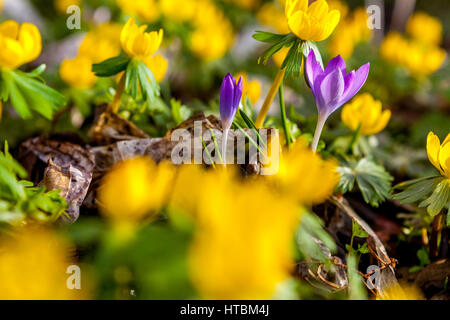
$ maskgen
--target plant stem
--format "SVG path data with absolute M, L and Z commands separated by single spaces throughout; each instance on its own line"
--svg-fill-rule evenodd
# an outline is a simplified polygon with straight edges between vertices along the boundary
M 223 129 L 222 140 L 222 152 L 221 152 L 224 166 L 226 166 L 226 159 L 227 141 L 229 129 Z
M 439 250 L 438 252 L 439 244 L 438 246 L 439 236 L 440 235 L 443 225 L 443 219 L 444 215 L 442 211 L 441 213 L 440 213 L 434 217 L 434 219 L 432 223 L 432 227 L 429 244 L 430 254 L 430 259 L 432 260 L 438 256 Z
M 113 101 L 109 107 L 109 111 L 110 111 L 113 113 L 117 113 L 119 109 L 122 95 L 124 91 L 125 85 L 125 72 L 124 72 L 121 77 L 114 96 Z
M 263 125 L 271 104 L 278 90 L 278 89 L 284 78 L 285 73 L 285 69 L 280 69 L 277 74 L 268 93 L 261 109 L 258 115 L 256 120 L 255 125 L 257 128 L 261 128 Z
M 283 127 L 284 132 L 287 146 L 289 148 L 292 141 L 292 139 L 291 135 L 287 121 L 286 111 L 284 98 L 283 87 L 283 83 L 282 81 L 279 87 L 279 94 L 280 110 Z
M 325 123 L 327 118 L 324 116 L 319 115 L 313 140 L 311 147 L 314 152 L 316 151 L 321 134 Z

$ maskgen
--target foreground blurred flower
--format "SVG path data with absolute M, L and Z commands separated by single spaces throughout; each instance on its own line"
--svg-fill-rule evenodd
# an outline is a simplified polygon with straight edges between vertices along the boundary
M 426 76 L 438 70 L 442 65 L 446 57 L 446 51 L 437 46 L 428 45 L 415 40 L 410 40 L 405 38 L 400 34 L 396 32 L 390 32 L 385 38 L 380 48 L 380 52 L 384 59 L 392 63 L 408 69 L 414 77 L 420 77 Z
M 331 196 L 339 181 L 339 174 L 337 171 L 338 163 L 334 159 L 328 160 L 324 160 L 317 154 L 310 149 L 305 141 L 301 139 L 293 144 L 286 153 L 281 153 L 280 158 L 279 169 L 277 175 L 269 176 L 269 180 L 274 186 L 273 190 L 277 190 L 280 194 L 288 195 L 295 199 L 302 205 L 310 205 L 319 203 Z
M 92 87 L 95 83 L 97 78 L 92 71 L 92 62 L 89 58 L 82 56 L 78 56 L 72 59 L 67 59 L 62 62 L 59 71 L 61 78 L 68 84 L 73 87 L 80 89 L 86 89 Z
M 163 163 L 156 165 L 150 157 L 139 157 L 122 161 L 115 165 L 108 174 L 104 177 L 102 185 L 99 190 L 99 199 L 101 207 L 101 212 L 107 217 L 119 223 L 136 223 L 149 214 L 155 214 L 166 203 L 170 184 L 173 178 L 174 171 L 171 165 L 167 163 Z
M 257 80 L 250 80 L 248 79 L 248 75 L 245 73 L 241 72 L 236 75 L 236 79 L 242 78 L 243 86 L 242 98 L 243 100 L 247 98 L 247 96 L 250 100 L 252 104 L 254 104 L 259 100 L 261 93 L 261 85 L 259 81 Z
M 68 276 L 66 273 L 67 268 L 72 264 L 69 259 L 70 246 L 65 241 L 54 234 L 48 231 L 37 229 L 26 229 L 15 237 L 0 243 L 0 299 L 81 299 L 85 293 L 85 288 L 82 287 L 83 290 L 69 290 L 66 285 Z
M 122 48 L 127 54 L 130 58 L 137 58 L 143 60 L 153 56 L 159 48 L 162 42 L 163 36 L 163 31 L 161 28 L 158 32 L 154 31 L 150 32 L 145 32 L 147 25 L 143 25 L 139 27 L 135 22 L 133 18 L 130 18 L 127 22 L 123 28 L 121 33 L 120 40 Z
M 443 30 L 442 23 L 436 18 L 431 16 L 424 12 L 416 12 L 409 18 L 406 27 L 406 31 L 414 38 L 421 42 L 432 45 L 439 45 L 442 41 L 442 34 Z
M 359 130 L 359 133 L 363 135 L 373 135 L 378 133 L 384 129 L 390 120 L 391 114 L 391 110 L 386 110 L 382 111 L 382 105 L 381 101 L 375 100 L 368 92 L 355 97 L 352 102 L 345 105 L 342 110 L 341 117 L 345 125 L 353 131 Z
M 225 164 L 226 162 L 227 139 L 229 130 L 230 129 L 241 99 L 243 89 L 242 76 L 237 82 L 229 72 L 225 77 L 223 81 L 221 86 L 220 99 L 220 112 L 223 132 L 222 141 L 222 156 Z
M 26 63 L 33 61 L 40 55 L 42 48 L 42 44 L 40 32 L 35 25 L 28 23 L 24 23 L 20 26 L 16 21 L 8 20 L 0 24 L 0 67 L 7 69 L 15 69 Z
M 323 127 L 328 117 L 336 110 L 351 99 L 361 88 L 365 82 L 368 76 L 370 64 L 368 63 L 360 67 L 356 72 L 351 70 L 347 75 L 346 64 L 342 57 L 338 56 L 330 60 L 324 71 L 316 58 L 315 54 L 312 49 L 308 56 L 306 64 L 306 71 L 307 79 L 313 93 L 318 111 L 318 120 L 312 146 L 312 150 L 316 150 Z
M 153 22 L 157 20 L 159 16 L 158 6 L 155 0 L 117 0 L 118 5 L 123 12 L 131 16 L 135 16 L 147 22 Z
M 180 9 L 180 0 L 159 0 L 159 5 L 161 12 L 165 17 L 178 22 L 184 22 L 192 19 L 195 14 L 197 7 L 197 0 L 184 0 L 182 4 L 182 9 Z
M 339 22 L 340 18 L 340 12 L 337 10 L 333 10 L 329 11 L 328 5 L 325 0 L 318 0 L 309 5 L 309 0 L 286 0 L 285 9 L 285 13 L 290 30 L 298 37 L 303 40 L 322 41 L 328 38 L 334 30 Z
M 378 300 L 424 300 L 423 294 L 417 287 L 408 285 L 406 286 L 401 286 L 400 284 L 396 284 L 387 288 L 383 292 L 378 294 L 376 298 Z
M 429 132 L 427 139 L 427 153 L 429 161 L 437 168 L 442 175 L 450 179 L 450 135 L 449 133 L 441 145 L 439 137 L 432 132 Z
M 202 298 L 213 299 L 268 299 L 272 297 L 278 284 L 290 277 L 290 272 L 293 265 L 293 256 L 292 243 L 296 227 L 299 221 L 300 211 L 289 199 L 276 195 L 267 187 L 260 183 L 248 183 L 243 185 L 235 178 L 230 177 L 230 171 L 217 170 L 208 172 L 201 184 L 204 191 L 200 203 L 200 207 L 196 221 L 196 231 L 189 258 L 189 264 L 192 281 Z

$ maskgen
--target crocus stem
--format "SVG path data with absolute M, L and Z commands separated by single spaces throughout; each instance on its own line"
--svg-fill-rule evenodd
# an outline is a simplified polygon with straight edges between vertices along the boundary
M 221 153 L 222 159 L 223 164 L 226 166 L 226 160 L 227 142 L 229 129 L 228 128 L 223 130 L 222 139 L 222 149 Z
M 283 82 L 281 82 L 279 89 L 279 94 L 280 110 L 283 127 L 287 147 L 289 148 L 292 139 L 288 124 L 287 123 L 286 109 L 285 106 L 283 88 Z
M 316 151 L 318 144 L 323 128 L 326 121 L 326 117 L 324 116 L 319 115 L 318 119 L 314 136 L 313 141 L 311 147 L 314 152 Z
M 261 109 L 258 115 L 256 120 L 255 125 L 258 129 L 262 127 L 267 114 L 269 110 L 271 104 L 278 90 L 278 89 L 284 78 L 285 73 L 285 69 L 280 69 L 277 74 L 268 93 Z
M 111 112 L 116 113 L 118 112 L 120 105 L 122 95 L 124 91 L 125 85 L 125 72 L 124 72 L 119 81 L 119 83 L 117 87 L 116 92 L 114 96 L 113 101 L 109 108 Z

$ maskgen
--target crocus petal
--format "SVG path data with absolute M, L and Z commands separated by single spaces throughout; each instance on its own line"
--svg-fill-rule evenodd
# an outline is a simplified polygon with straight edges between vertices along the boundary
M 347 102 L 357 94 L 366 81 L 368 76 L 370 67 L 370 63 L 367 63 L 359 68 L 355 73 L 355 75 L 352 86 L 347 92 L 345 96 L 343 96 L 340 102 L 341 106 Z
M 346 64 L 343 58 L 339 55 L 332 59 L 331 59 L 325 69 L 325 73 L 327 74 L 333 72 L 333 70 L 337 69 L 337 68 L 341 69 L 342 72 L 345 76 L 346 72 Z
M 235 85 L 233 77 L 227 75 L 224 79 L 222 83 L 220 95 L 220 113 L 223 124 L 227 126 L 231 124 L 233 112 L 234 97 L 234 93 Z
M 319 110 L 319 113 L 324 112 L 329 115 L 337 109 L 341 104 L 339 103 L 341 98 L 344 91 L 345 83 L 343 75 L 341 69 L 335 69 L 334 71 L 326 75 L 320 85 L 320 93 L 321 99 L 326 107 L 326 110 Z
M 343 97 L 346 97 L 349 91 L 350 90 L 352 89 L 355 77 L 356 77 L 356 74 L 354 70 L 348 74 L 344 76 L 345 88 L 344 87 Z
M 240 77 L 235 87 L 234 94 L 234 108 L 236 111 L 238 107 L 242 96 L 243 88 L 243 81 L 242 77 Z
M 315 87 L 314 86 L 315 80 L 317 76 L 323 73 L 323 70 L 320 64 L 317 60 L 315 55 L 314 50 L 311 49 L 307 58 L 306 65 L 306 72 L 308 81 L 311 88 Z

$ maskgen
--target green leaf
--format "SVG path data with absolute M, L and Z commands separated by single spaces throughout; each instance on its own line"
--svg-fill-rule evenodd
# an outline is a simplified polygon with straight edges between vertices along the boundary
M 100 63 L 92 65 L 92 70 L 95 74 L 96 76 L 101 77 L 109 77 L 117 74 L 125 70 L 130 62 L 130 58 L 120 55 L 121 56 L 114 57 L 106 60 Z
M 393 178 L 383 167 L 366 158 L 364 158 L 358 161 L 352 161 L 342 164 L 337 168 L 341 176 L 338 188 L 342 193 L 353 191 L 356 183 L 363 196 L 364 200 L 372 206 L 376 207 L 387 198 L 389 197 L 389 192 L 391 188 L 391 182 Z
M 366 238 L 368 237 L 368 233 L 362 229 L 356 221 L 352 220 L 352 235 L 361 238 Z
M 40 77 L 46 69 L 46 65 L 44 64 L 42 64 L 40 65 L 31 71 L 27 73 L 30 77 Z
M 283 40 L 289 34 L 277 34 L 269 32 L 261 31 L 257 31 L 251 36 L 256 40 L 261 42 L 270 43 L 277 43 Z
M 141 88 L 142 93 L 144 100 L 148 99 L 151 101 L 157 96 L 159 96 L 160 92 L 160 87 L 153 74 L 153 73 L 142 61 L 138 60 L 137 70 Z
M 435 216 L 440 213 L 443 208 L 450 203 L 450 179 L 442 179 L 436 187 L 430 197 L 420 203 L 418 207 L 427 207 L 427 211 L 431 216 Z
M 262 63 L 261 62 L 265 65 L 268 61 L 272 55 L 273 55 L 284 47 L 289 47 L 293 45 L 296 42 L 297 38 L 292 34 L 287 34 L 277 39 L 277 42 L 274 42 L 269 48 L 264 51 L 262 55 L 258 58 L 258 63 Z
M 403 204 L 412 203 L 423 200 L 427 197 L 433 192 L 436 187 L 444 178 L 440 176 L 431 176 L 433 177 L 428 177 L 406 181 L 394 186 L 393 190 L 398 189 L 403 189 L 403 191 L 392 196 L 393 199 L 398 200 Z

